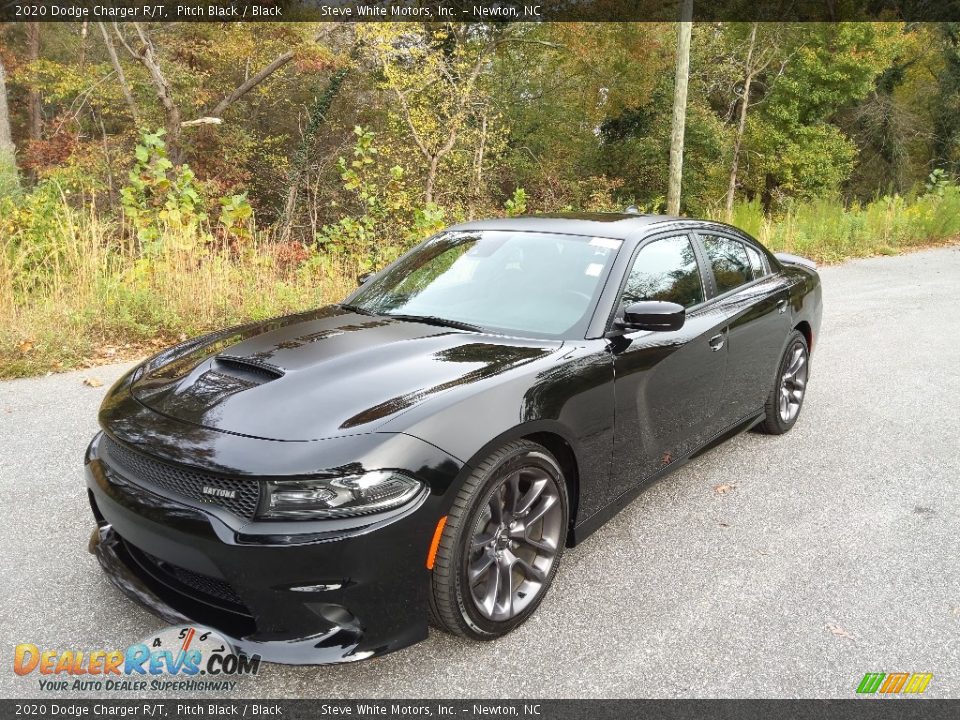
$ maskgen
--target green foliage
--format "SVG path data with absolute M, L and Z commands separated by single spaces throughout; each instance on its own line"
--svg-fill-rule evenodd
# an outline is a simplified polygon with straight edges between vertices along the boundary
M 938 168 L 931 172 L 925 184 L 925 188 L 927 192 L 942 196 L 948 187 L 952 187 L 955 183 L 945 170 Z
M 1 151 L 0 152 L 0 199 L 6 198 L 20 193 L 20 182 L 19 175 L 14 158 Z
M 252 231 L 253 209 L 249 202 L 246 192 L 221 198 L 219 202 L 221 208 L 218 221 L 225 235 L 246 241 L 252 237 Z
M 374 142 L 374 133 L 357 125 L 354 129 L 355 142 L 351 160 L 340 157 L 337 164 L 344 190 L 349 193 L 356 209 L 355 214 L 342 216 L 336 223 L 325 226 L 317 236 L 317 242 L 327 255 L 343 255 L 356 265 L 357 273 L 362 274 L 379 267 L 397 257 L 404 249 L 407 236 L 404 230 L 413 214 L 405 182 L 405 170 L 398 165 L 387 166 Z M 422 208 L 415 218 L 415 226 L 422 228 L 435 225 L 443 218 L 436 207 Z
M 411 226 L 404 236 L 408 247 L 442 230 L 446 225 L 446 211 L 435 203 L 427 203 L 427 204 L 413 208 L 412 221 Z
M 140 142 L 135 149 L 135 164 L 128 174 L 128 184 L 120 190 L 121 203 L 126 216 L 134 225 L 138 238 L 149 252 L 156 251 L 164 228 L 194 230 L 207 218 L 202 197 L 193 172 L 187 165 L 174 166 L 168 157 L 162 129 L 154 132 L 143 131 Z
M 527 197 L 524 189 L 519 187 L 515 189 L 512 197 L 506 201 L 504 206 L 505 212 L 508 217 L 515 217 L 525 214 L 527 210 Z
M 857 154 L 857 145 L 832 121 L 838 112 L 867 96 L 880 73 L 890 64 L 898 49 L 901 37 L 901 25 L 879 23 L 840 23 L 802 26 L 779 38 L 778 62 L 772 62 L 768 74 L 758 79 L 767 86 L 767 92 L 750 117 L 743 155 L 745 160 L 743 183 L 751 192 L 763 194 L 767 205 L 792 197 L 805 198 L 830 195 L 837 192 L 853 170 Z
M 9 261 L 15 264 L 20 270 L 11 278 L 15 290 L 26 291 L 37 281 L 38 277 L 49 275 L 62 260 L 68 249 L 68 240 L 70 215 L 65 212 L 67 199 L 65 191 L 57 180 L 52 178 L 43 180 L 28 192 L 0 197 L 0 237 L 4 237 Z

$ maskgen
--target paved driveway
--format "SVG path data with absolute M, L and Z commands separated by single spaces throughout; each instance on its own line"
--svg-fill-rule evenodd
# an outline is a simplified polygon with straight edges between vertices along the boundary
M 865 671 L 933 672 L 927 695 L 960 697 L 960 248 L 943 248 L 897 257 L 862 260 L 822 270 L 826 314 L 803 415 L 793 432 L 778 439 L 747 433 L 702 457 L 652 488 L 581 546 L 565 554 L 559 576 L 539 612 L 523 627 L 498 643 L 472 644 L 434 631 L 427 642 L 390 656 L 350 666 L 299 668 L 266 665 L 258 678 L 241 681 L 238 694 L 254 697 L 487 697 L 850 696 Z M 125 369 L 122 365 L 0 384 L 0 496 L 6 517 L 0 528 L 2 598 L 0 652 L 10 661 L 15 643 L 32 642 L 45 647 L 84 649 L 125 647 L 161 624 L 112 589 L 85 548 L 92 525 L 81 477 L 81 452 L 96 428 L 96 411 L 105 388 Z M 0 670 L 0 696 L 39 695 L 36 677 L 17 678 L 6 663 Z M 90 375 L 105 382 L 99 389 L 81 383 Z

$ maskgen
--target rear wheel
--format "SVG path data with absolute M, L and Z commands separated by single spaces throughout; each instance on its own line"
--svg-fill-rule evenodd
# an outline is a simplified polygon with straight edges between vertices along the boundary
M 785 433 L 791 429 L 798 419 L 803 402 L 809 373 L 809 351 L 806 339 L 801 332 L 794 330 L 789 338 L 786 349 L 780 363 L 774 385 L 765 404 L 765 420 L 757 427 L 764 432 L 777 435 Z
M 540 603 L 555 575 L 565 542 L 568 517 L 568 501 L 563 473 L 555 458 L 543 447 L 533 442 L 522 440 L 509 443 L 480 464 L 466 481 L 458 494 L 448 515 L 437 551 L 432 577 L 431 614 L 434 624 L 448 632 L 476 639 L 493 639 L 505 634 L 526 620 Z

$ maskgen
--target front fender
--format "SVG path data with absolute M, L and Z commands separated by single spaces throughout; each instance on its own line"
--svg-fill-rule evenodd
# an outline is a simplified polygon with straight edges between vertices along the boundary
M 614 402 L 613 364 L 604 341 L 598 340 L 568 349 L 547 366 L 541 365 L 536 371 L 491 384 L 481 391 L 462 395 L 451 394 L 411 410 L 385 426 L 383 430 L 408 433 L 438 447 L 464 464 L 458 483 L 496 449 L 511 441 L 533 435 L 550 435 L 570 448 L 577 469 L 579 497 L 571 498 L 571 505 L 577 508 L 576 521 L 591 514 L 608 502 L 605 491 L 610 470 L 613 444 Z

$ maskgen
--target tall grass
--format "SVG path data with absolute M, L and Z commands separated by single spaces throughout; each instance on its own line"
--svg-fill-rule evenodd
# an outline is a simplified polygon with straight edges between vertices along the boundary
M 166 228 L 161 241 L 144 249 L 115 221 L 89 205 L 77 208 L 60 189 L 0 202 L 0 377 L 13 377 L 94 364 L 118 357 L 142 355 L 187 335 L 325 304 L 342 298 L 354 287 L 359 258 L 331 256 L 301 246 L 274 242 L 268 234 L 256 231 L 250 240 L 228 242 L 212 238 L 209 229 Z M 947 186 L 922 196 L 882 198 L 868 204 L 845 207 L 837 202 L 819 201 L 797 204 L 778 216 L 765 216 L 758 202 L 737 204 L 732 221 L 775 251 L 788 251 L 828 263 L 856 256 L 897 253 L 904 249 L 948 241 L 960 235 L 960 188 Z
M 59 202 L 46 220 L 42 251 L 20 234 L 0 231 L 0 378 L 94 364 L 111 358 L 143 354 L 186 335 L 320 305 L 339 299 L 355 286 L 355 275 L 343 263 L 325 262 L 323 272 L 315 271 L 316 264 L 300 262 L 307 253 L 300 248 L 275 243 L 261 233 L 239 246 L 215 240 L 195 229 L 167 229 L 157 251 L 146 255 L 113 223 L 89 207 L 79 211 Z
M 960 188 L 950 185 L 917 197 L 884 197 L 867 204 L 846 206 L 836 201 L 819 200 L 796 204 L 779 215 L 766 217 L 758 201 L 735 205 L 732 223 L 751 234 L 773 251 L 784 251 L 808 257 L 822 263 L 832 263 L 855 257 L 896 254 L 906 249 L 945 242 L 960 236 Z

